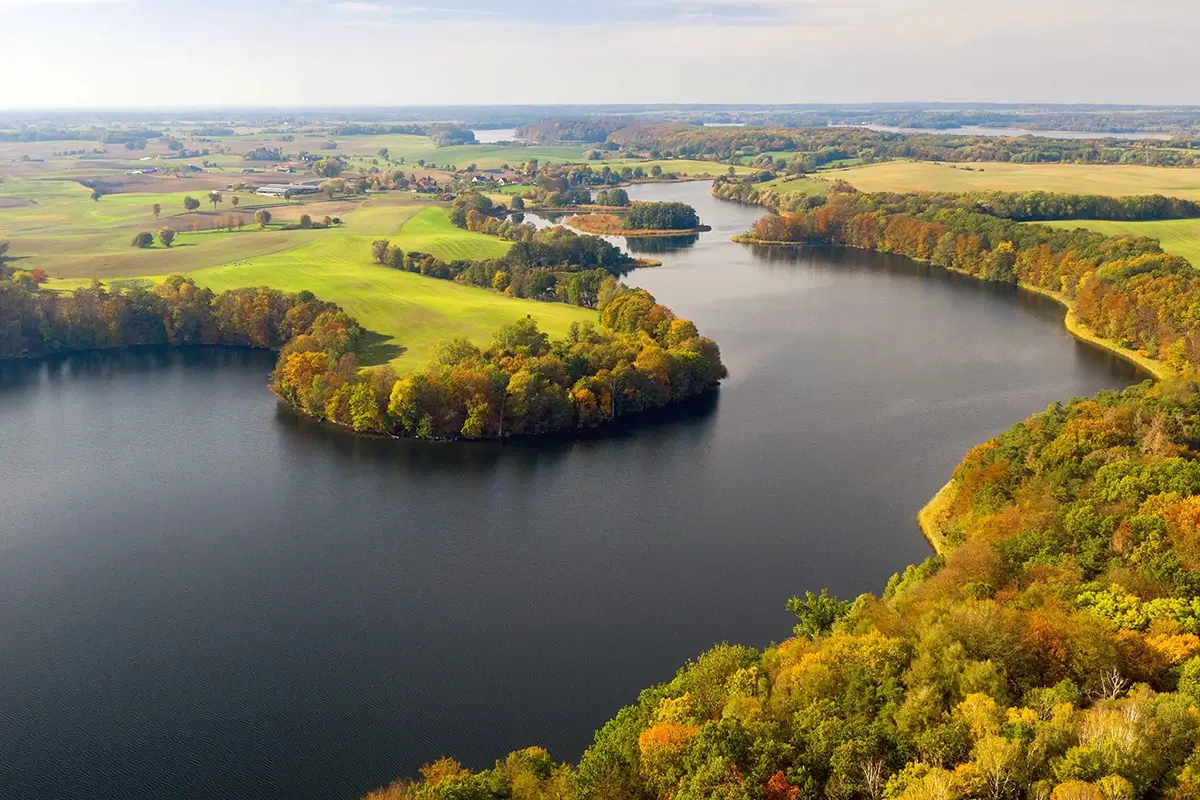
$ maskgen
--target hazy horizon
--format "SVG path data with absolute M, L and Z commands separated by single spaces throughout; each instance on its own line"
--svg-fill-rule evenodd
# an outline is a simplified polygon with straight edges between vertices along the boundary
M 1176 0 L 1136 8 L 1119 0 L 1013 0 L 1002 8 L 975 8 L 948 0 L 621 0 L 601 6 L 579 0 L 513 0 L 501 6 L 487 0 L 455 0 L 452 7 L 388 1 L 268 0 L 253 6 L 220 0 L 186 10 L 148 0 L 0 0 L 0 24 L 9 36 L 0 55 L 0 71 L 11 78 L 0 94 L 0 108 L 7 110 L 281 108 L 336 108 L 450 105 L 779 104 L 932 102 L 1169 105 L 1200 105 L 1200 95 L 1187 82 L 1191 34 L 1200 27 L 1200 5 Z

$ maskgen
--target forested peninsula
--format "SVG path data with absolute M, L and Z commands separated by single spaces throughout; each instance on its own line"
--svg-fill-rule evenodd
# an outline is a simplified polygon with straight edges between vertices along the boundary
M 353 317 L 307 292 L 290 294 L 263 287 L 213 293 L 183 276 L 172 276 L 155 286 L 107 289 L 98 282 L 67 295 L 41 291 L 29 275 L 0 281 L 0 358 L 38 357 L 74 351 L 157 345 L 218 345 L 263 348 L 281 351 L 270 387 L 285 403 L 311 418 L 329 421 L 361 433 L 436 439 L 476 439 L 552 433 L 596 426 L 693 397 L 713 388 L 726 374 L 717 345 L 646 293 L 609 281 L 599 296 L 600 326 L 574 326 L 567 340 L 552 342 L 530 317 L 499 329 L 485 350 L 460 337 L 438 344 L 427 368 L 399 379 L 390 367 L 360 368 L 365 333 Z

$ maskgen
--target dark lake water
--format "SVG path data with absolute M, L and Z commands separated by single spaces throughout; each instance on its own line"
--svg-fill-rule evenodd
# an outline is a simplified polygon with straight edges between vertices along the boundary
M 629 276 L 721 343 L 731 375 L 714 402 L 617 437 L 570 443 L 443 445 L 358 439 L 293 418 L 265 390 L 270 354 L 220 350 L 82 355 L 40 364 L 0 363 L 0 798 L 352 798 L 445 753 L 480 767 L 522 745 L 542 744 L 560 759 L 577 758 L 597 728 L 647 685 L 669 678 L 683 661 L 722 640 L 762 646 L 789 634 L 786 598 L 824 586 L 844 597 L 881 589 L 890 574 L 930 554 L 913 516 L 946 479 L 966 449 L 1054 401 L 1139 379 L 1129 365 L 1073 340 L 1061 327 L 1062 309 L 1036 296 L 868 254 L 757 250 L 728 242 L 761 212 L 711 199 L 704 183 L 636 187 L 634 197 L 682 199 L 696 206 L 713 231 L 660 256 L 666 265 Z

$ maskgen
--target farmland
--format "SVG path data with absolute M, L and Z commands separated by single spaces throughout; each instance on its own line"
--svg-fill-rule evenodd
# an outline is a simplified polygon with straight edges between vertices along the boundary
M 1200 199 L 1200 170 L 1118 165 L 979 163 L 951 165 L 928 162 L 895 161 L 831 171 L 827 176 L 844 179 L 861 191 L 928 191 L 961 192 L 990 190 L 1011 191 L 1042 191 L 1119 196 L 1145 194 L 1160 194 L 1190 199 Z
M 1054 227 L 1067 229 L 1084 228 L 1112 236 L 1123 235 L 1143 236 L 1158 239 L 1164 251 L 1186 258 L 1194 265 L 1200 265 L 1200 219 L 1186 219 L 1142 222 L 1088 221 L 1068 221 L 1044 223 Z
M 231 137 L 225 141 L 248 140 L 228 152 L 208 157 L 205 169 L 183 177 L 128 174 L 166 161 L 171 154 L 160 142 L 149 142 L 145 151 L 91 154 L 103 146 L 93 142 L 4 143 L 0 155 L 0 235 L 11 240 L 12 266 L 26 270 L 45 269 L 49 289 L 70 290 L 93 280 L 154 279 L 183 272 L 216 291 L 242 286 L 268 285 L 287 291 L 309 290 L 344 307 L 371 332 L 367 363 L 391 362 L 402 373 L 420 366 L 435 340 L 462 334 L 483 345 L 498 326 L 531 315 L 553 336 L 563 336 L 571 322 L 595 320 L 593 311 L 561 304 L 530 301 L 380 266 L 371 261 L 370 242 L 384 237 L 405 251 L 429 253 L 445 261 L 502 257 L 511 243 L 452 226 L 446 205 L 427 195 L 393 191 L 363 195 L 309 195 L 289 201 L 253 194 L 254 186 L 263 182 L 303 180 L 313 176 L 278 176 L 253 162 L 256 174 L 243 177 L 242 147 L 255 147 L 262 137 Z M 402 155 L 437 152 L 437 159 L 498 166 L 508 149 L 494 145 L 435 149 L 426 137 L 345 137 L 339 153 L 376 157 L 379 146 L 395 147 L 394 165 Z M 172 246 L 132 247 L 133 235 L 169 227 L 177 232 Z M 302 215 L 317 222 L 337 217 L 341 224 L 299 228 Z M 272 218 L 264 227 L 253 219 L 257 210 L 268 210 Z M 185 196 L 202 201 L 199 209 L 184 209 Z M 62 156 L 62 150 L 88 150 L 86 156 Z M 413 164 L 413 170 L 446 179 L 450 173 L 430 173 Z M 238 191 L 229 188 L 244 178 L 251 185 Z M 102 197 L 92 200 L 94 186 L 103 186 Z M 213 190 L 221 191 L 220 203 L 209 202 Z M 566 147 L 562 158 L 578 154 Z

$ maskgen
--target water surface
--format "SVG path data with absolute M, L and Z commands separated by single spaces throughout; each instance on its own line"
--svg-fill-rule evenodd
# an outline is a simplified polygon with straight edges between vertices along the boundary
M 1167 140 L 1173 137 L 1170 133 L 1147 132 L 1072 131 L 1068 130 L 1039 130 L 1016 128 L 976 126 L 963 126 L 945 129 L 911 128 L 870 124 L 859 126 L 873 130 L 896 133 L 915 134 L 943 134 L 967 136 L 1027 137 L 1080 140 L 1097 139 L 1132 140 Z
M 790 632 L 784 601 L 797 592 L 825 587 L 844 597 L 881 589 L 891 573 L 930 554 L 913 518 L 968 448 L 1057 399 L 1125 385 L 1138 377 L 1129 365 L 1072 339 L 1061 327 L 1062 309 L 1042 298 L 872 254 L 758 249 L 729 243 L 761 210 L 714 200 L 703 183 L 635 186 L 632 197 L 690 201 L 713 231 L 657 254 L 665 265 L 629 276 L 721 343 L 731 375 L 716 399 L 619 436 L 566 443 L 438 444 L 359 439 L 301 420 L 278 408 L 265 386 L 271 355 L 230 349 L 87 354 L 37 364 L 0 362 L 0 790 L 0 797 L 350 798 L 449 753 L 478 768 L 518 747 L 542 743 L 561 759 L 577 758 L 599 726 L 647 685 L 669 678 L 682 662 L 721 640 L 764 646 Z

